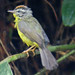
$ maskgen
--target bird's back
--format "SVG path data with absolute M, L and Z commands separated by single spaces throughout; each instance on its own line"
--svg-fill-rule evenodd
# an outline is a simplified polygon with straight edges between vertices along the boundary
M 40 24 L 37 20 L 38 19 L 33 18 L 35 17 L 31 17 L 28 19 L 24 19 L 20 20 L 18 25 L 21 32 L 32 41 L 35 42 L 36 42 L 41 45 L 44 41 L 45 42 L 49 43 L 49 40 L 47 36 L 42 28 Z

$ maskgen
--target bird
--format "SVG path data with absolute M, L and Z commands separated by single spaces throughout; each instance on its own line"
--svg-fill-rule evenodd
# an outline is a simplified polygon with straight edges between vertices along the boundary
M 38 50 L 40 51 L 40 55 L 43 68 L 44 67 L 48 70 L 52 70 L 57 69 L 58 65 L 57 61 L 56 60 L 52 54 L 47 48 L 48 43 L 50 42 L 46 34 L 41 25 L 38 21 L 33 15 L 32 13 L 33 13 L 31 9 L 32 8 L 27 7 L 29 6 L 22 5 L 18 5 L 17 7 L 16 5 L 16 8 L 12 10 L 8 10 L 8 12 L 13 13 L 13 15 L 15 19 L 14 23 L 15 21 L 15 26 L 14 26 L 17 30 L 18 34 L 23 42 L 28 46 L 35 46 L 37 49 L 38 47 Z

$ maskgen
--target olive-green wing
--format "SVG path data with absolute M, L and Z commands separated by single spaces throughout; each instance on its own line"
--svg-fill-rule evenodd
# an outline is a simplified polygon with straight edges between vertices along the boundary
M 32 41 L 38 43 L 41 47 L 41 45 L 43 41 L 42 37 L 40 36 L 36 30 L 36 29 L 33 28 L 35 27 L 31 27 L 29 23 L 22 21 L 20 21 L 18 25 L 20 31 L 27 37 Z
M 42 35 L 40 36 L 44 38 L 44 42 L 47 43 L 49 43 L 50 42 L 45 32 L 41 26 L 41 25 L 36 18 L 32 17 L 32 21 L 33 20 L 35 24 L 34 25 L 36 24 L 37 28 L 38 27 L 37 31 L 41 30 L 39 31 L 42 32 L 38 34 Z
M 47 36 L 41 26 L 37 20 L 38 19 L 36 19 L 33 17 L 29 18 L 31 19 L 25 20 L 25 19 L 19 22 L 19 27 L 20 31 L 24 34 L 30 39 L 33 41 L 37 42 L 39 45 L 43 43 L 44 42 L 50 43 L 49 42 L 49 40 Z

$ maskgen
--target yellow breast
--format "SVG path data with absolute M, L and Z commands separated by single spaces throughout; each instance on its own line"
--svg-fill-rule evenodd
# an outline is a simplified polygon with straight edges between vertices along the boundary
M 17 28 L 18 33 L 23 42 L 27 44 L 27 46 L 37 45 L 35 46 L 38 47 L 40 46 L 35 42 L 33 42 L 22 33 L 19 29 L 18 24 L 20 20 L 15 14 L 13 14 L 15 18 L 15 22 L 14 20 L 15 24 L 15 28 Z

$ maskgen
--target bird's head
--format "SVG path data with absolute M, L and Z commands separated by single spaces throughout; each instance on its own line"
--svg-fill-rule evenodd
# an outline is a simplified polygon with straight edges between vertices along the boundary
M 14 10 L 8 10 L 8 12 L 13 13 L 14 17 L 17 17 L 22 18 L 32 16 L 32 10 L 26 6 L 22 5 L 17 6 Z

